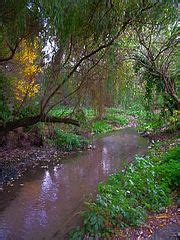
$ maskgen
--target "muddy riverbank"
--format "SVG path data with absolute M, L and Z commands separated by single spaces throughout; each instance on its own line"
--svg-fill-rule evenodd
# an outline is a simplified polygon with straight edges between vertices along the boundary
M 24 140 L 23 138 L 21 142 L 21 147 L 12 148 L 10 147 L 0 147 L 0 192 L 7 186 L 13 187 L 15 181 L 22 178 L 22 176 L 28 172 L 39 168 L 43 168 L 47 169 L 52 165 L 57 165 L 61 160 L 63 158 L 85 150 L 93 151 L 93 138 L 100 138 L 106 135 L 112 135 L 116 132 L 128 128 L 134 128 L 137 126 L 136 119 L 133 117 L 129 116 L 129 121 L 128 125 L 124 126 L 117 125 L 113 126 L 113 132 L 105 134 L 98 134 L 89 136 L 91 144 L 78 149 L 74 149 L 73 151 L 64 151 L 55 147 L 47 145 L 47 144 L 39 146 L 35 146 L 29 142 L 23 142 Z M 36 137 L 39 139 L 37 133 L 32 140 L 35 141 Z

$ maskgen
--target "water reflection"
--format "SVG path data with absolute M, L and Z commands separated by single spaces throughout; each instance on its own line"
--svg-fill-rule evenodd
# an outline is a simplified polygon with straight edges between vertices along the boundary
M 33 178 L 29 177 L 22 188 L 16 190 L 18 194 L 11 203 L 6 205 L 7 197 L 0 200 L 4 202 L 4 208 L 2 212 L 0 212 L 0 239 L 6 240 L 8 239 L 19 240 L 23 239 L 27 240 L 36 239 L 40 240 L 61 239 L 65 239 L 65 235 L 69 230 L 80 222 L 80 218 L 77 213 L 82 210 L 84 201 L 91 193 L 94 197 L 96 194 L 96 187 L 99 181 L 104 181 L 106 176 L 116 171 L 121 168 L 123 162 L 131 159 L 134 154 L 139 153 L 144 153 L 147 146 L 146 140 L 138 136 L 135 130 L 131 129 L 127 129 L 112 136 L 102 138 L 96 142 L 96 149 L 92 151 L 88 151 L 74 156 L 65 160 L 61 165 L 58 165 L 42 172 L 37 172 Z M 10 192 L 8 198 L 12 197 Z
M 110 171 L 110 159 L 108 154 L 108 150 L 106 146 L 103 147 L 102 156 L 102 161 L 103 173 L 106 174 L 107 172 L 107 175 Z

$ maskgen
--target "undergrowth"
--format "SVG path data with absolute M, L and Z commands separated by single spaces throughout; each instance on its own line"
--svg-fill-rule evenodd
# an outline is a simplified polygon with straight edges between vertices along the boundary
M 61 150 L 71 151 L 76 149 L 85 147 L 89 142 L 89 141 L 81 136 L 78 135 L 73 133 L 65 132 L 61 130 L 58 128 L 56 128 L 55 131 L 55 135 L 50 139 L 50 143 L 56 146 L 57 147 L 63 149 Z
M 101 120 L 94 122 L 92 125 L 92 131 L 97 134 L 98 133 L 104 133 L 109 132 L 113 130 L 112 126 L 103 120 Z
M 180 186 L 180 164 L 179 159 L 180 147 L 175 147 L 164 153 L 160 152 L 156 153 L 151 149 L 148 156 L 144 157 L 136 156 L 135 161 L 119 173 L 111 175 L 107 180 L 106 183 L 99 183 L 98 188 L 98 194 L 95 202 L 91 201 L 86 203 L 87 210 L 82 213 L 83 219 L 83 228 L 78 228 L 72 231 L 70 235 L 70 239 L 84 239 L 84 236 L 89 237 L 88 239 L 98 239 L 101 237 L 106 238 L 114 236 L 119 228 L 123 228 L 131 226 L 139 226 L 144 222 L 149 212 L 158 212 L 164 210 L 172 201 L 170 192 Z

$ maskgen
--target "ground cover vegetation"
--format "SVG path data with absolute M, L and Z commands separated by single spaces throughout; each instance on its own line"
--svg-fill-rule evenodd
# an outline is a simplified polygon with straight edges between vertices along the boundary
M 79 227 L 71 232 L 70 239 L 82 239 L 87 238 L 94 239 L 102 237 L 107 238 L 111 238 L 115 236 L 123 237 L 121 230 L 127 227 L 140 226 L 146 219 L 149 213 L 156 212 L 163 212 L 167 206 L 171 204 L 176 196 L 178 190 L 180 185 L 180 165 L 179 158 L 180 148 L 177 144 L 176 139 L 165 142 L 158 142 L 154 144 L 152 148 L 148 153 L 146 157 L 136 156 L 134 162 L 127 166 L 121 172 L 110 175 L 105 183 L 99 183 L 98 188 L 98 193 L 95 201 L 86 202 L 86 211 L 82 212 L 83 220 L 83 227 L 79 229 Z M 176 194 L 172 195 L 172 191 Z

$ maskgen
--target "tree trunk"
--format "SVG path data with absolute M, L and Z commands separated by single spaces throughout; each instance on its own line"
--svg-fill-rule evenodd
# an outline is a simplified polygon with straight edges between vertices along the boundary
M 0 136 L 2 136 L 8 133 L 8 132 L 13 130 L 19 127 L 25 127 L 33 125 L 39 122 L 59 123 L 70 124 L 78 126 L 80 126 L 79 122 L 76 120 L 69 118 L 61 118 L 50 116 L 44 116 L 36 115 L 38 116 L 34 116 L 21 119 L 7 122 L 5 125 L 1 126 L 0 127 Z

